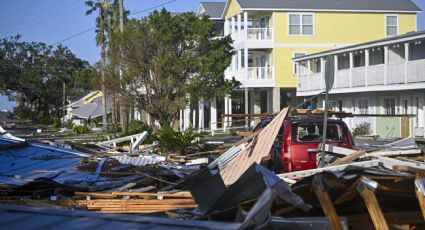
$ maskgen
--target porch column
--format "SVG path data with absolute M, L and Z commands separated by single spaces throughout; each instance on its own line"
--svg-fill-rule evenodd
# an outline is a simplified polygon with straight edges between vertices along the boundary
M 182 130 L 183 130 L 183 118 L 184 120 L 183 114 L 183 110 L 180 109 L 179 112 L 179 129 Z
M 349 62 L 350 74 L 349 72 L 350 76 L 350 89 L 352 86 L 352 70 L 354 65 L 353 60 L 353 52 L 350 52 L 349 55 Z
M 244 52 L 244 70 L 245 72 L 243 74 L 244 78 L 242 78 L 246 81 L 248 78 L 249 65 L 248 62 L 249 58 L 248 60 L 248 49 L 245 45 Z M 245 87 L 247 87 L 246 83 L 245 82 Z M 241 83 L 244 84 L 244 82 Z
M 388 46 L 384 46 L 384 85 L 388 84 L 387 83 L 387 72 L 388 56 Z
M 227 17 L 224 22 L 224 34 L 225 36 L 229 34 L 229 21 Z
M 368 76 L 368 68 L 370 64 L 369 58 L 370 59 L 369 53 L 369 49 L 365 49 L 365 86 L 368 86 L 368 80 L 367 82 Z
M 410 58 L 410 56 L 409 43 L 405 43 L 404 45 L 405 51 L 405 84 L 407 84 L 408 70 L 407 72 L 408 66 L 408 62 Z
M 321 68 L 321 80 L 320 85 L 322 91 L 324 88 L 323 84 L 325 75 L 325 58 L 320 58 Z M 299 72 L 297 72 L 298 74 L 299 76 Z
M 231 26 L 230 33 L 235 33 L 236 32 L 235 29 L 235 17 L 231 17 Z
M 244 100 L 245 108 L 245 114 L 249 114 L 249 94 L 248 89 L 246 86 L 244 89 L 245 96 L 244 98 L 245 102 Z M 249 125 L 249 121 L 248 117 L 245 117 L 245 127 L 248 127 Z
M 338 80 L 337 79 L 338 63 L 338 55 L 334 55 L 334 73 L 335 71 L 334 76 L 334 84 L 335 88 L 337 88 L 337 84 Z
M 210 124 L 211 134 L 214 135 L 214 131 L 217 130 L 217 100 L 215 96 L 211 101 L 210 104 Z
M 232 111 L 232 98 L 230 97 L 228 97 L 228 114 L 233 114 Z M 229 126 L 232 126 L 232 117 L 230 117 L 228 118 L 229 124 Z
M 244 22 L 244 38 L 245 42 L 247 40 L 248 28 L 248 12 L 243 12 Z
M 242 22 L 241 18 L 241 14 L 238 14 L 237 17 L 237 31 L 240 32 L 241 30 Z
M 311 65 L 310 60 L 307 60 L 307 75 L 308 87 L 308 91 L 310 91 L 310 79 Z
M 190 127 L 195 128 L 196 128 L 196 109 L 195 109 L 193 110 L 192 111 L 192 123 Z
M 237 66 L 238 64 L 237 69 L 239 71 L 241 71 L 242 67 L 242 52 L 243 51 L 239 50 L 237 52 Z
M 202 99 L 203 98 L 201 98 L 198 103 L 198 129 L 200 132 L 203 131 L 204 127 L 204 103 Z
M 228 114 L 229 106 L 228 102 L 228 98 L 227 95 L 224 99 L 224 115 L 227 115 Z M 226 132 L 228 117 L 226 116 L 224 116 L 222 120 L 223 124 L 222 122 L 223 132 Z
M 185 130 L 189 128 L 190 126 L 190 121 L 191 123 L 190 118 L 190 102 L 188 101 L 186 105 L 186 107 L 184 111 L 184 118 L 183 129 Z
M 272 90 L 272 102 L 273 100 L 272 111 L 273 113 L 277 113 L 279 112 L 281 108 L 280 107 L 280 88 L 278 87 L 274 87 Z

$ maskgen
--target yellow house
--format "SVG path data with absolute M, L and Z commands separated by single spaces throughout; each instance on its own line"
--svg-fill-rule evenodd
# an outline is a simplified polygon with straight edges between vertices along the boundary
M 356 44 L 412 32 L 417 30 L 417 13 L 421 11 L 411 0 L 287 0 L 227 0 L 222 15 L 224 22 L 224 33 L 231 36 L 234 41 L 235 54 L 232 63 L 224 75 L 228 79 L 234 77 L 242 83 L 241 90 L 236 91 L 236 96 L 225 98 L 224 103 L 224 114 L 241 113 L 255 113 L 278 112 L 282 107 L 296 103 L 296 70 L 292 58 Z M 320 60 L 311 63 L 310 69 L 321 68 Z

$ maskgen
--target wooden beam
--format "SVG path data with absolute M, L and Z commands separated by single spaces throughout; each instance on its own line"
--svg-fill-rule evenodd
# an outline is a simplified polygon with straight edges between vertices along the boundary
M 329 194 L 322 188 L 321 182 L 321 178 L 319 175 L 315 175 L 313 179 L 313 188 L 318 199 L 320 203 L 324 213 L 328 219 L 331 224 L 333 230 L 341 230 L 343 229 L 339 218 L 337 214 L 331 199 L 330 198 Z
M 344 157 L 337 160 L 328 166 L 335 166 L 345 164 L 351 163 L 353 161 L 365 155 L 365 151 L 361 150 L 359 150 L 354 152 L 350 154 L 349 154 Z
M 366 206 L 370 215 L 375 228 L 375 229 L 380 230 L 388 230 L 389 228 L 381 209 L 374 192 L 371 190 L 366 186 L 365 186 L 362 192 L 362 195 Z
M 423 193 L 424 191 L 420 191 L 419 187 L 418 189 L 418 184 L 416 184 L 416 193 L 417 199 L 418 199 L 422 214 L 424 221 L 425 219 L 425 197 Z M 416 172 L 416 180 L 420 180 L 425 178 L 425 173 L 423 172 Z M 421 189 L 423 190 L 423 188 Z

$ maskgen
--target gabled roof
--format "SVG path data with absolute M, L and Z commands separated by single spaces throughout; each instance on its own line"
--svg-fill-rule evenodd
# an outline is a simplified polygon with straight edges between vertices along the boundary
M 251 9 L 276 10 L 301 10 L 324 11 L 365 11 L 367 12 L 372 11 L 395 12 L 419 12 L 422 10 L 410 0 L 236 0 L 242 9 L 247 10 Z
M 198 15 L 206 15 L 210 16 L 211 19 L 221 19 L 222 14 L 224 10 L 226 2 L 201 2 L 200 5 L 200 7 L 198 11 Z

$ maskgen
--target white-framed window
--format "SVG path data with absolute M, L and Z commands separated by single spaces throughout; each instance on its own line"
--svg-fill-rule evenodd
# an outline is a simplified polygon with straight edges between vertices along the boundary
M 398 35 L 399 22 L 399 18 L 398 15 L 386 15 L 386 35 L 387 37 L 396 36 Z
M 362 114 L 368 114 L 369 112 L 369 103 L 367 99 L 360 99 L 359 102 L 359 113 Z
M 383 101 L 384 114 L 387 115 L 395 115 L 396 113 L 396 111 L 395 98 L 384 98 Z
M 314 35 L 314 14 L 310 13 L 292 13 L 288 14 L 289 19 L 288 22 L 288 34 L 291 35 L 296 35 L 307 36 Z
M 337 106 L 337 101 L 328 101 L 328 108 L 331 112 L 332 111 L 336 112 L 338 107 Z
M 307 55 L 307 53 L 305 52 L 296 52 L 294 53 L 293 54 L 293 58 L 297 58 Z M 293 74 L 298 74 L 297 69 L 298 69 L 297 67 L 297 63 L 293 62 Z

